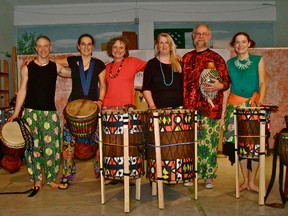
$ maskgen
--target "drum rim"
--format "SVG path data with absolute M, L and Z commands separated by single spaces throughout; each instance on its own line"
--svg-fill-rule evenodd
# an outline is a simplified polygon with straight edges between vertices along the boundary
M 17 145 L 10 145 L 12 144 L 6 141 L 1 138 L 1 141 L 4 146 L 14 149 L 21 149 L 25 147 L 25 142 L 21 143 Z
M 147 111 L 144 110 L 136 109 L 126 111 L 124 110 L 118 109 L 120 110 L 116 109 L 105 109 L 107 110 L 103 109 L 105 110 L 101 110 L 101 114 L 125 114 L 125 113 L 132 114 L 132 113 L 135 114 L 133 113 L 138 114 L 143 114 Z
M 10 147 L 16 149 L 20 149 L 24 147 L 25 145 L 25 141 L 22 135 L 23 142 L 19 142 L 11 140 L 7 140 L 7 137 L 3 136 L 2 131 L 4 126 L 12 123 L 13 124 L 19 124 L 15 121 L 13 122 L 7 122 L 2 125 L 1 124 L 0 133 L 0 138 L 2 142 L 5 146 Z M 26 124 L 25 123 L 26 128 L 31 132 L 31 128 Z M 20 131 L 21 133 L 21 128 Z M 19 127 L 20 129 L 20 126 Z
M 184 113 L 182 114 L 187 113 L 193 113 L 196 111 L 193 109 L 155 109 L 151 110 L 147 110 L 148 113 L 152 113 L 157 112 L 161 114 L 165 114 L 168 113 L 166 114 L 175 113 L 182 113 L 180 114 Z

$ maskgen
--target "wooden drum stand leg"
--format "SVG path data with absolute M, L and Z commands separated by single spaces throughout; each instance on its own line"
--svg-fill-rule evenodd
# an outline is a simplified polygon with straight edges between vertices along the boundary
M 99 143 L 100 159 L 100 170 L 101 186 L 101 204 L 105 204 L 105 182 L 103 166 L 103 144 L 102 127 L 102 123 L 101 114 L 99 111 L 98 118 L 98 122 L 99 138 Z
M 195 192 L 194 199 L 197 200 L 198 198 L 198 147 L 197 149 L 198 141 L 198 122 L 197 111 L 195 111 L 195 123 L 194 125 L 195 129 L 194 134 L 195 132 L 194 137 L 194 154 L 195 160 L 194 164 L 195 168 L 194 167 L 195 171 L 194 188 Z
M 239 160 L 237 151 L 238 147 L 238 123 L 236 110 L 234 110 L 234 135 L 235 145 L 234 143 L 235 147 L 235 162 L 236 174 L 235 178 L 236 182 L 236 198 L 239 198 L 240 197 L 239 180 Z
M 129 187 L 129 140 L 128 121 L 128 117 L 129 119 L 128 113 L 125 113 L 123 116 L 123 121 L 124 127 L 123 125 L 124 134 L 123 132 L 124 144 L 124 211 L 126 212 L 130 212 L 130 201 L 129 192 L 130 194 Z
M 266 112 L 265 110 L 261 110 L 259 111 L 260 115 L 260 150 L 259 173 L 259 195 L 258 204 L 260 205 L 264 205 L 265 191 L 265 144 L 266 136 L 265 138 L 266 122 Z
M 162 171 L 162 167 L 160 141 L 160 133 L 159 124 L 158 113 L 156 112 L 153 113 L 154 128 L 155 146 L 156 162 L 157 176 L 158 194 L 158 201 L 159 209 L 164 209 L 164 197 L 163 188 Z

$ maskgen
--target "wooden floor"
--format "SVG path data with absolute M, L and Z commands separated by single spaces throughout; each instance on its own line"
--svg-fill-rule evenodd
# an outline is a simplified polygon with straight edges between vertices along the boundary
M 243 216 L 266 215 L 273 216 L 288 215 L 288 203 L 284 209 L 279 209 L 258 205 L 258 194 L 247 190 L 240 193 L 240 199 L 235 199 L 235 165 L 231 166 L 227 158 L 222 155 L 218 155 L 218 162 L 219 164 L 218 175 L 214 189 L 205 189 L 203 181 L 200 180 L 198 184 L 198 200 L 194 200 L 194 187 L 186 187 L 182 184 L 178 184 L 174 186 L 164 186 L 164 193 L 165 207 L 162 211 L 158 207 L 158 202 L 157 197 L 151 195 L 151 187 L 149 181 L 146 177 L 142 177 L 141 192 L 141 201 L 135 201 L 135 187 L 130 186 L 130 213 L 126 215 L 144 215 L 175 216 L 190 215 L 213 216 L 217 215 L 221 216 L 225 215 L 234 216 L 239 215 Z M 54 189 L 47 185 L 43 186 L 43 190 L 30 199 L 27 194 L 9 195 L 0 195 L 0 216 L 37 216 L 59 216 L 67 215 L 71 216 L 88 215 L 105 215 L 109 216 L 120 215 L 124 215 L 123 188 L 123 184 L 105 186 L 106 192 L 106 203 L 101 205 L 100 180 L 95 178 L 94 174 L 93 159 L 86 161 L 77 161 L 77 174 L 75 180 L 67 190 Z M 25 165 L 23 165 L 20 171 L 15 173 L 11 174 L 4 170 L 0 170 L 0 192 L 24 191 L 31 187 L 28 177 Z M 278 189 L 278 180 L 276 179 L 274 186 L 267 202 L 280 202 L 280 197 Z M 266 187 L 268 184 L 271 176 L 272 156 L 270 155 L 266 160 Z

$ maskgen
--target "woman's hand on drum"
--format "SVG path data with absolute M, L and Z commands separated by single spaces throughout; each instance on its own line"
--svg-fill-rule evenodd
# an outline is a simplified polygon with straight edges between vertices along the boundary
M 95 101 L 95 102 L 99 108 L 101 108 L 103 103 L 102 100 L 97 100 L 99 101 Z
M 8 119 L 7 121 L 9 122 L 13 122 L 14 120 L 15 119 L 19 116 L 13 115 L 9 118 Z

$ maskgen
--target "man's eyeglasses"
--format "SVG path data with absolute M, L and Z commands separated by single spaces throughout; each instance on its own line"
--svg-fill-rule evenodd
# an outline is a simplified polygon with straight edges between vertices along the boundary
M 193 33 L 195 35 L 193 36 L 200 37 L 203 36 L 201 37 L 206 37 L 210 35 L 211 34 L 206 32 L 202 33 L 197 32 Z

